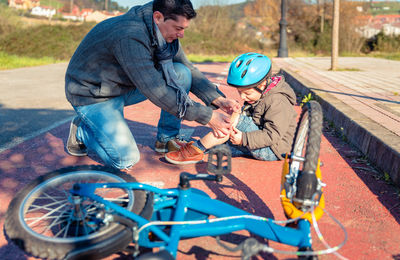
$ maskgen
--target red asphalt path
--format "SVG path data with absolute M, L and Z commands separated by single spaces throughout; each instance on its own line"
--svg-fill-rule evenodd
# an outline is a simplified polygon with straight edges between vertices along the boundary
M 346 143 L 325 125 L 322 139 L 320 157 L 324 165 L 322 168 L 323 180 L 327 185 L 325 191 L 326 209 L 345 226 L 348 233 L 348 241 L 338 253 L 349 259 L 400 259 L 400 202 L 398 189 L 385 182 L 379 173 L 366 162 L 357 151 Z M 0 211 L 0 224 L 3 228 L 5 211 L 14 194 L 30 181 L 40 175 L 62 167 L 77 165 L 102 163 L 92 154 L 87 157 L 80 158 L 67 155 L 64 148 L 68 134 L 69 122 L 53 129 L 46 133 L 24 142 L 17 146 L 0 153 L 0 194 L 1 198 Z M 279 199 L 282 162 L 264 162 L 246 158 L 233 158 L 232 163 L 232 174 L 225 177 L 224 181 L 219 184 L 207 182 L 193 182 L 193 186 L 202 189 L 212 197 L 228 202 L 254 214 L 280 220 L 285 220 Z M 140 104 L 126 108 L 125 114 L 141 152 L 141 161 L 128 172 L 142 182 L 152 182 L 167 188 L 177 186 L 179 172 L 199 173 L 205 171 L 205 162 L 195 165 L 177 166 L 166 163 L 163 157 L 153 151 L 156 133 L 156 128 L 160 109 L 147 101 Z M 212 237 L 192 239 L 181 242 L 177 259 L 239 259 L 239 254 L 229 252 L 219 246 Z M 221 84 L 220 89 L 229 96 L 237 98 L 237 93 L 225 85 L 226 72 L 228 64 L 217 63 L 197 65 L 211 81 Z M 318 223 L 324 237 L 331 246 L 339 245 L 344 239 L 342 230 L 325 214 Z M 26 255 L 15 246 L 7 243 L 2 233 L 0 239 L 0 259 L 36 259 Z M 184 131 L 191 132 L 194 139 L 204 135 L 208 129 L 193 122 L 184 121 Z M 262 256 L 266 259 L 292 259 L 296 257 L 280 254 Z M 315 233 L 313 234 L 314 250 L 325 250 Z M 270 246 L 283 250 L 296 250 L 270 241 Z M 106 259 L 132 259 L 128 256 L 116 254 Z M 320 256 L 320 259 L 337 259 L 334 255 Z M 235 241 L 235 237 L 231 236 L 229 241 Z

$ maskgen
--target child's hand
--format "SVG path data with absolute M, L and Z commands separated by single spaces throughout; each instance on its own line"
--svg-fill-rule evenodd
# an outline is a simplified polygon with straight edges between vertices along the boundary
M 240 131 L 235 127 L 233 127 L 229 138 L 232 144 L 237 145 L 242 145 L 242 132 Z

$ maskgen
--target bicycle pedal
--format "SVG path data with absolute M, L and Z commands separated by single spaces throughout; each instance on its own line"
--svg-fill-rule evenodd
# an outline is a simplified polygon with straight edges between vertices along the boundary
M 207 167 L 207 171 L 213 173 L 217 175 L 221 175 L 228 174 L 231 172 L 231 159 L 232 157 L 230 147 L 225 144 L 221 145 L 219 145 L 213 148 L 209 151 L 208 158 Z

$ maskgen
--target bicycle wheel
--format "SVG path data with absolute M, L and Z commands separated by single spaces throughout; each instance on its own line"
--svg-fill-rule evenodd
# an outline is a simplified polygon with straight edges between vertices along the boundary
M 100 218 L 104 212 L 102 205 L 87 198 L 82 199 L 80 210 L 76 213 L 69 191 L 75 183 L 108 182 L 135 182 L 135 178 L 116 170 L 101 166 L 80 166 L 61 169 L 47 174 L 38 178 L 20 191 L 11 202 L 6 214 L 5 227 L 6 236 L 26 252 L 36 257 L 54 259 L 98 259 L 122 250 L 132 241 L 132 230 L 123 225 L 114 222 L 104 225 Z M 121 189 L 97 189 L 96 194 L 148 219 L 150 219 L 152 212 L 152 203 L 145 191 Z
M 323 118 L 321 106 L 315 101 L 310 101 L 303 107 L 297 127 L 293 145 L 292 154 L 291 172 L 298 173 L 297 182 L 297 191 L 294 199 L 298 202 L 303 202 L 306 200 L 310 200 L 315 193 L 318 183 L 315 174 L 318 162 L 320 148 L 322 129 L 322 122 Z

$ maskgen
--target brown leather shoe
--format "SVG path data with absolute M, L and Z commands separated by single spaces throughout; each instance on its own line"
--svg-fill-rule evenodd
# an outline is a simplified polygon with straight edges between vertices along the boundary
M 204 152 L 200 150 L 200 149 L 193 145 L 194 141 L 191 141 L 191 142 L 182 147 L 177 151 L 169 152 L 165 155 L 165 159 L 169 162 L 173 164 L 190 164 L 199 162 L 203 161 L 203 158 Z
M 176 138 L 172 139 L 167 142 L 161 142 L 157 140 L 155 144 L 155 151 L 159 153 L 165 153 L 178 150 L 187 143 L 186 141 L 178 139 L 179 138 Z

